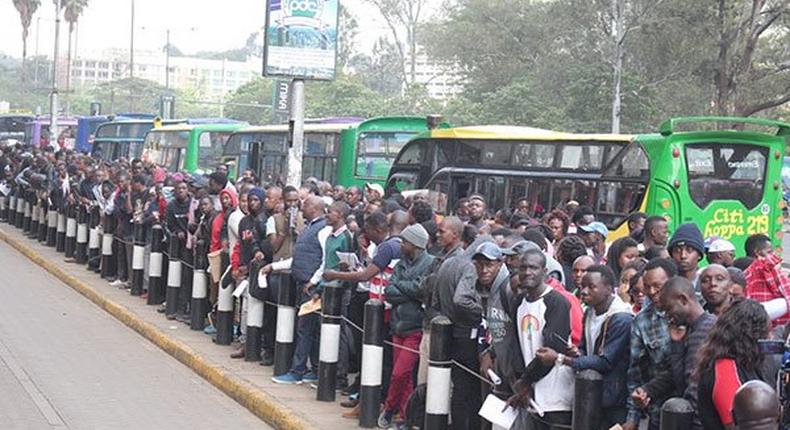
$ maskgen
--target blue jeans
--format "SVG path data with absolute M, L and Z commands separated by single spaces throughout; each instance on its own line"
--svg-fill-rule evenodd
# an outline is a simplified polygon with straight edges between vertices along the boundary
M 319 357 L 320 333 L 320 312 L 315 312 L 297 318 L 297 336 L 295 349 L 290 372 L 300 375 L 305 375 L 308 371 L 307 362 L 309 357 L 311 363 L 311 367 L 317 372 Z M 300 303 L 305 303 L 304 297 Z

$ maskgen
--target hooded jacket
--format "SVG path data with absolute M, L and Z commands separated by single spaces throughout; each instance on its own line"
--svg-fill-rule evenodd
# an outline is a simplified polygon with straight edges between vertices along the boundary
M 420 298 L 419 287 L 422 280 L 428 273 L 433 261 L 434 257 L 423 250 L 415 260 L 411 261 L 404 257 L 400 259 L 393 269 L 393 274 L 385 289 L 386 300 L 394 306 L 391 313 L 390 326 L 394 334 L 403 336 L 421 329 L 424 313 Z
M 619 296 L 615 295 L 609 307 L 605 313 L 604 321 L 596 338 L 592 339 L 591 327 L 593 320 L 596 316 L 595 311 L 592 307 L 588 307 L 584 315 L 584 333 L 579 349 L 580 356 L 574 359 L 573 366 L 575 371 L 591 369 L 601 373 L 603 377 L 603 385 L 602 408 L 621 406 L 625 410 L 628 393 L 627 386 L 627 373 L 630 360 L 630 336 L 633 317 L 630 306 L 622 300 Z
M 227 230 L 227 224 L 226 220 L 230 213 L 234 211 L 238 204 L 237 200 L 236 193 L 223 189 L 219 194 L 220 202 L 223 195 L 228 195 L 231 201 L 231 206 L 218 212 L 213 220 L 211 227 L 211 242 L 209 252 L 214 252 L 221 249 L 222 247 L 223 230 Z M 223 236 L 227 238 L 227 233 Z

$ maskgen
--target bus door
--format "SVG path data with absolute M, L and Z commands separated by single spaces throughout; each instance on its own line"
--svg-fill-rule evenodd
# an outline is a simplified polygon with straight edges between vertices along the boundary
M 286 148 L 287 136 L 285 133 L 262 133 L 255 136 L 255 140 L 249 142 L 247 151 L 242 148 L 241 157 L 247 152 L 248 156 L 247 160 L 240 160 L 240 166 L 245 165 L 254 172 L 263 182 L 275 182 L 285 179 L 287 154 Z

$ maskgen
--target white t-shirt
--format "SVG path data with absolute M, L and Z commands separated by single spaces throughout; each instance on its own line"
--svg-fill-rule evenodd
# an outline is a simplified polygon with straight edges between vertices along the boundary
M 555 366 L 546 376 L 534 384 L 534 399 L 538 406 L 546 412 L 557 411 L 571 411 L 574 397 L 574 373 L 572 368 L 568 366 Z M 523 299 L 517 310 L 517 316 L 519 323 L 519 340 L 525 367 L 535 358 L 537 350 L 543 346 L 543 331 L 546 321 L 545 317 L 546 309 L 544 297 L 551 292 L 552 288 L 547 288 L 541 298 L 533 302 Z
M 599 336 L 602 327 L 608 315 L 607 311 L 600 315 L 596 315 L 593 311 L 593 316 L 587 321 L 588 325 L 588 329 L 586 334 L 590 334 L 586 339 L 586 347 L 588 356 L 595 355 L 595 343 Z

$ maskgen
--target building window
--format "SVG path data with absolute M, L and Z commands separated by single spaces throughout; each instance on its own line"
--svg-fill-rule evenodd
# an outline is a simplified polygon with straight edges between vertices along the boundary
M 104 71 L 100 71 L 98 75 L 101 78 L 107 78 L 108 76 L 108 72 Z
M 104 69 L 110 68 L 109 67 L 109 63 L 107 62 L 101 61 L 103 62 L 99 62 L 99 68 Z
M 86 61 L 85 63 L 85 67 L 88 68 L 94 68 L 96 66 L 96 62 L 94 61 Z
M 95 71 L 91 70 L 86 70 L 85 72 L 85 76 L 88 77 L 94 77 L 95 75 Z

